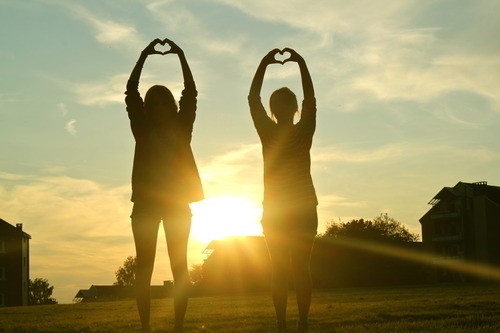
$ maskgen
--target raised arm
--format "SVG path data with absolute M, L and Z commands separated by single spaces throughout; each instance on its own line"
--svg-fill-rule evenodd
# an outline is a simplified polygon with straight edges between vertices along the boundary
M 150 54 L 163 54 L 155 49 L 155 45 L 164 43 L 159 39 L 155 39 L 142 51 L 140 56 L 130 75 L 129 79 L 126 86 L 126 93 L 125 101 L 127 106 L 126 108 L 130 121 L 132 131 L 136 140 L 140 140 L 144 138 L 145 130 L 144 104 L 142 99 L 138 90 L 139 81 L 143 66 L 146 59 Z
M 129 80 L 127 84 L 127 91 L 131 89 L 137 89 L 143 66 L 146 59 L 149 55 L 154 54 L 161 54 L 163 53 L 154 49 L 157 44 L 164 44 L 164 41 L 157 38 L 150 43 L 141 53 L 139 58 L 130 75 Z M 134 87 L 130 86 L 134 84 Z
M 306 101 L 312 101 L 315 97 L 314 89 L 312 80 L 308 69 L 304 59 L 294 49 L 288 48 L 283 48 L 283 52 L 290 52 L 290 57 L 283 62 L 293 61 L 296 62 L 299 66 L 301 77 L 303 92 L 305 102 Z
M 166 38 L 162 41 L 169 44 L 171 48 L 167 51 L 162 54 L 174 53 L 178 55 L 180 62 L 183 75 L 184 84 L 184 88 L 191 91 L 195 91 L 196 89 L 194 79 L 186 58 L 183 51 L 179 46 L 169 39 Z
M 276 54 L 281 52 L 279 49 L 275 48 L 265 55 L 261 61 L 257 69 L 251 84 L 249 95 L 249 99 L 260 98 L 260 95 L 262 87 L 264 76 L 268 65 L 274 63 L 280 63 L 282 62 L 275 59 Z
M 169 44 L 170 49 L 162 54 L 169 54 L 167 53 L 177 54 L 180 62 L 183 75 L 184 87 L 179 103 L 179 109 L 178 113 L 181 123 L 185 130 L 185 133 L 189 135 L 186 137 L 190 142 L 194 122 L 196 117 L 197 103 L 197 92 L 195 82 L 183 50 L 179 46 L 169 39 L 165 38 L 163 42 Z

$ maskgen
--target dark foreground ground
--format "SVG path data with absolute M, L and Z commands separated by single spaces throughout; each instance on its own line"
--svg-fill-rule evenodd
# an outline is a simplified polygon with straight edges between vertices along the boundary
M 500 332 L 500 284 L 449 284 L 411 287 L 319 290 L 314 292 L 310 320 L 311 332 L 363 333 L 414 332 L 422 332 L 495 333 Z M 15 332 L 139 332 L 140 328 L 134 300 L 125 301 L 5 308 L 0 308 L 0 333 Z M 191 299 L 186 320 L 186 332 L 274 332 L 274 312 L 269 295 L 260 293 L 258 294 L 209 297 L 200 297 Z M 172 332 L 172 299 L 153 300 L 152 317 L 153 332 Z M 289 300 L 289 332 L 295 332 L 297 313 L 295 299 L 292 294 Z

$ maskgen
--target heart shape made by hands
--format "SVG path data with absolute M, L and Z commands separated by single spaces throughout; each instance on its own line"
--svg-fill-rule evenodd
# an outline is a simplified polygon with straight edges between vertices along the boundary
M 163 41 L 155 45 L 155 51 L 159 52 L 163 55 L 164 55 L 170 52 L 172 48 L 171 47 L 166 41 L 166 40 Z
M 280 63 L 283 64 L 288 60 L 289 60 L 291 56 L 290 52 L 282 50 L 275 54 L 275 60 Z

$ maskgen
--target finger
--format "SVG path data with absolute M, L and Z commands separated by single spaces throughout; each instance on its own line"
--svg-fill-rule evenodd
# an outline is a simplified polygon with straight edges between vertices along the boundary
M 270 54 L 276 55 L 276 54 L 281 52 L 282 51 L 277 48 L 272 49 L 269 53 Z
M 292 53 L 296 53 L 297 52 L 293 49 L 288 47 L 285 47 L 283 50 L 283 52 L 288 52 L 292 54 Z

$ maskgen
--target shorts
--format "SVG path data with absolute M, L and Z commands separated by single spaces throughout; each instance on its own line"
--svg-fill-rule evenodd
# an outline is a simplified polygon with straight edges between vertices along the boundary
M 135 201 L 133 207 L 131 217 L 133 221 L 144 221 L 140 223 L 158 223 L 162 221 L 166 223 L 171 220 L 177 221 L 176 223 L 183 221 L 190 223 L 192 215 L 189 204 L 185 203 L 162 204 L 139 201 Z
M 264 206 L 262 221 L 261 221 L 263 229 L 264 235 L 278 234 L 282 235 L 285 234 L 306 235 L 315 236 L 317 233 L 318 219 L 316 206 L 304 206 L 288 208 L 285 209 L 281 208 L 268 207 Z

